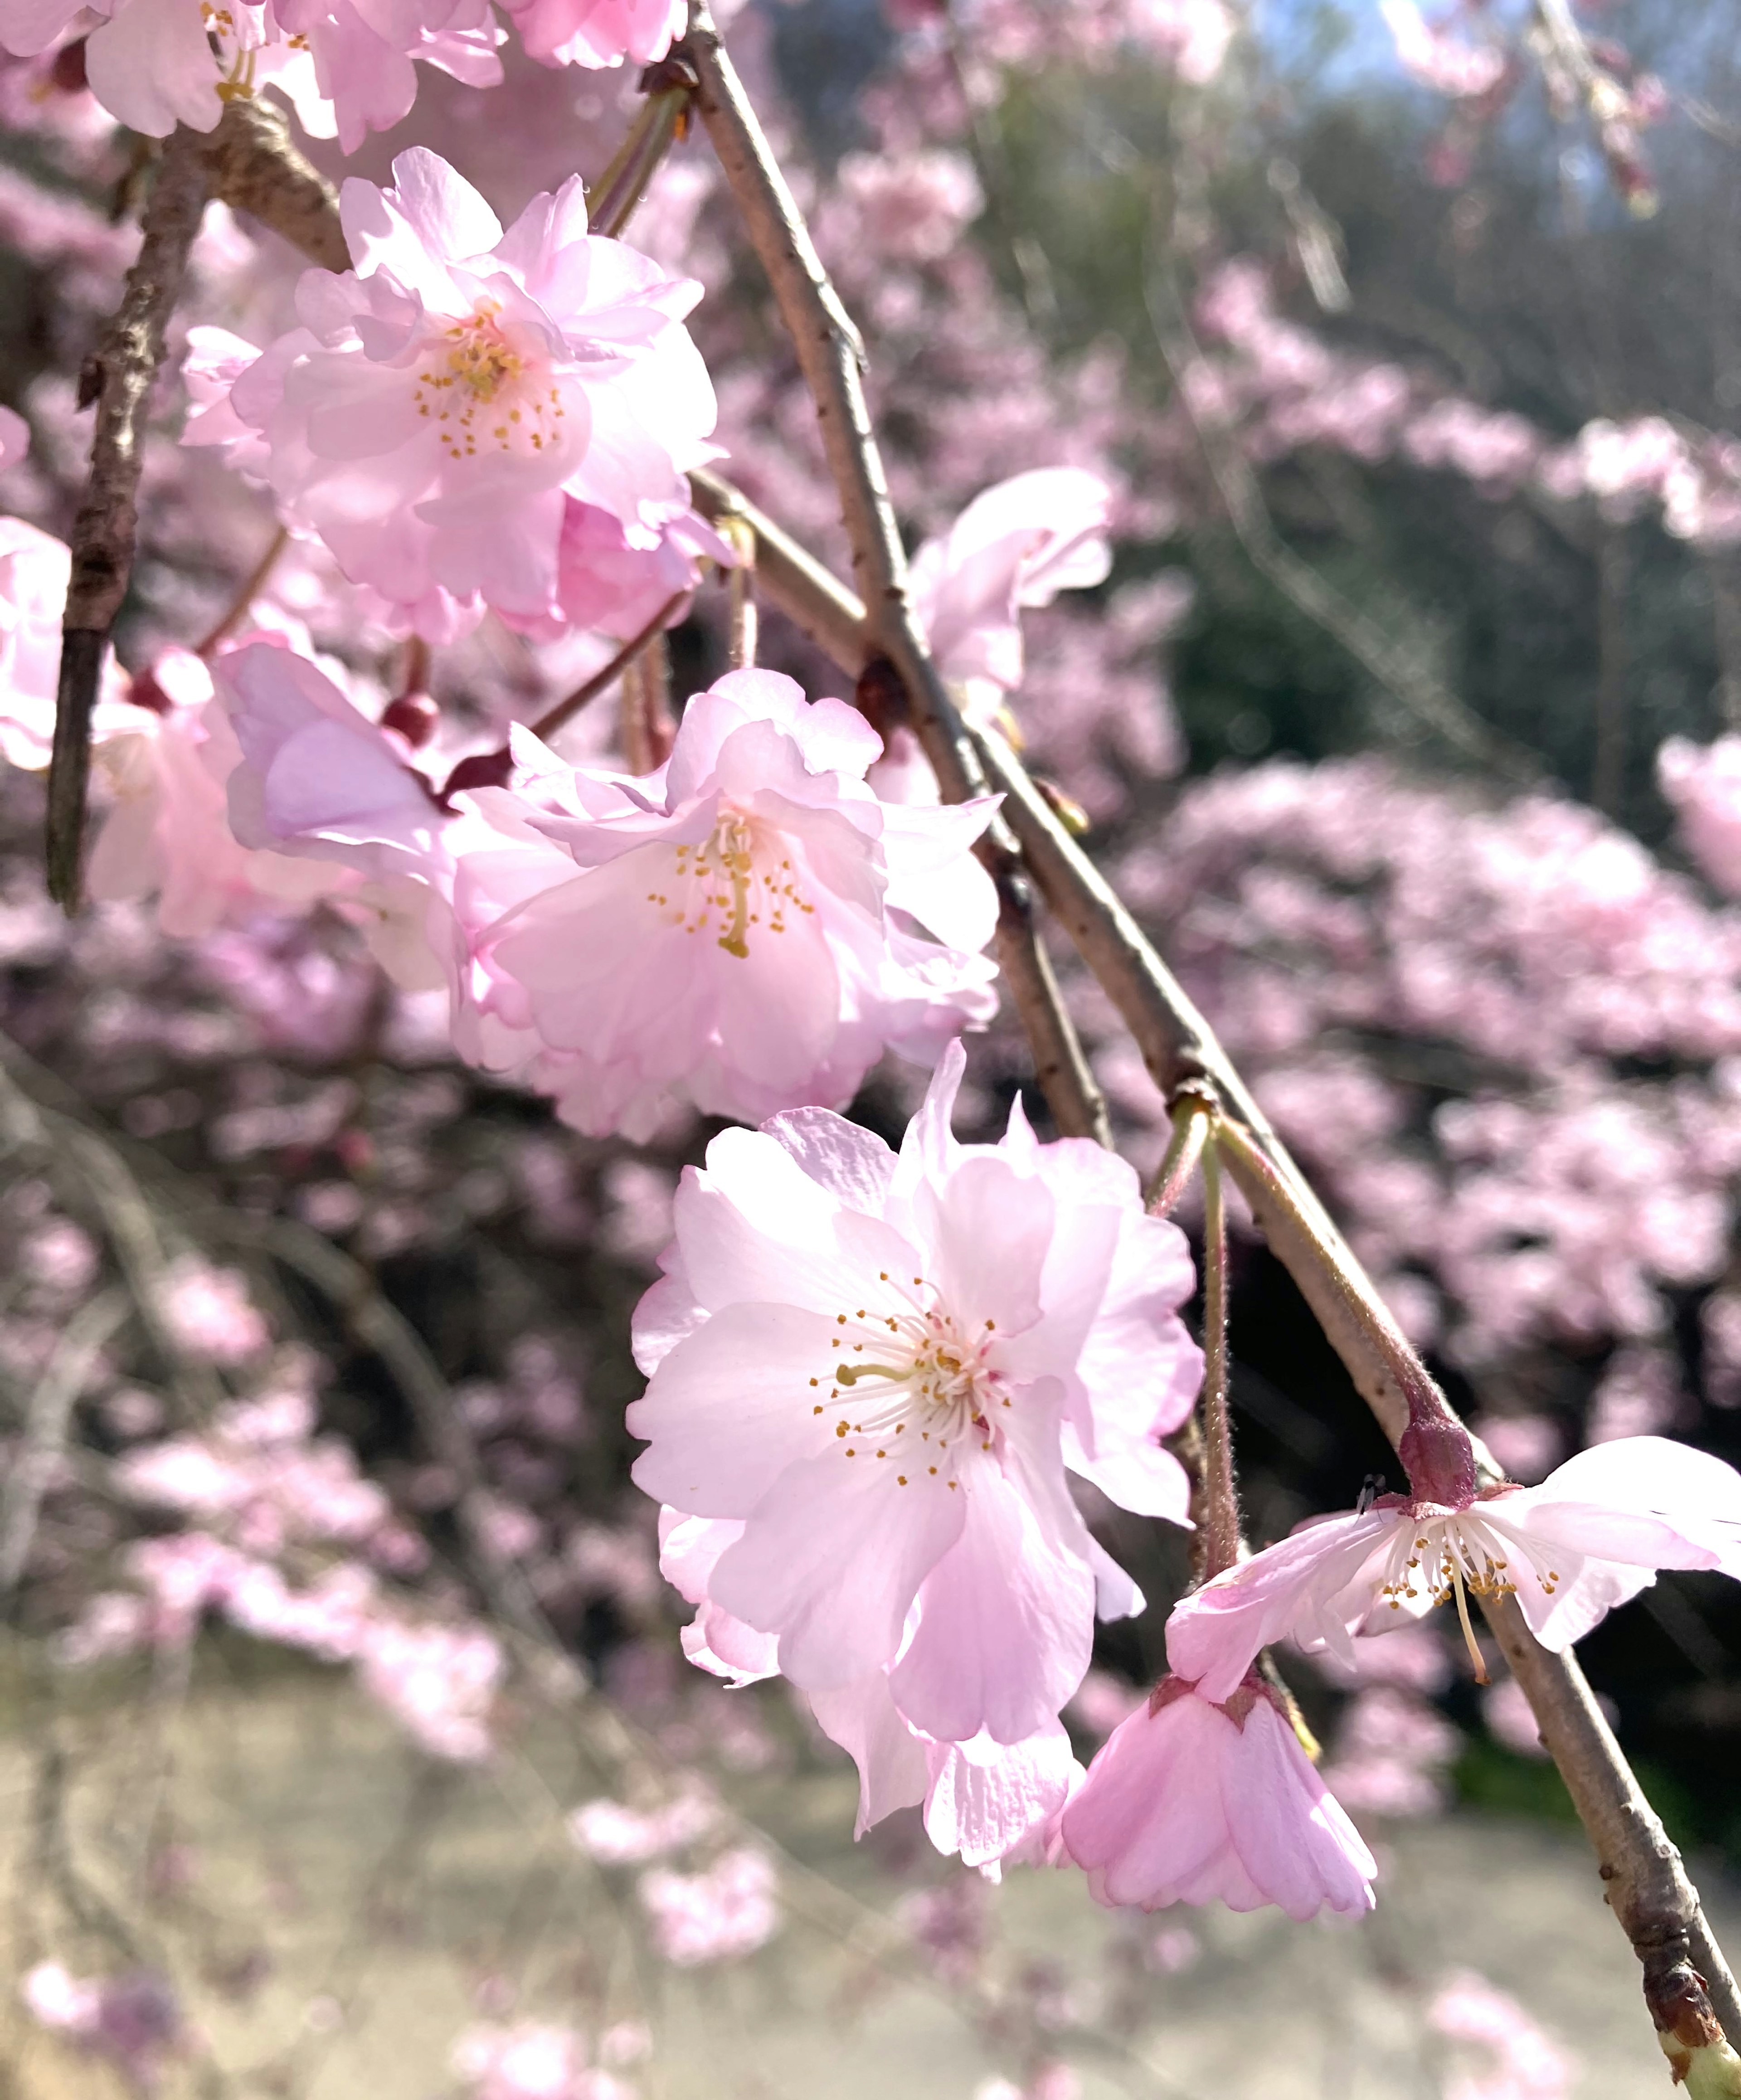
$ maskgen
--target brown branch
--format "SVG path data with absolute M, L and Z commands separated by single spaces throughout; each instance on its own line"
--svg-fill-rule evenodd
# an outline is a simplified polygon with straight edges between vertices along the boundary
M 639 654 L 662 633 L 668 622 L 690 594 L 686 588 L 671 597 L 636 635 L 623 645 L 603 666 L 530 726 L 531 733 L 546 741 L 609 687 L 624 672 Z
M 1150 1071 L 1170 1101 L 1188 1086 L 1210 1084 L 1237 1122 L 1223 1128 L 1227 1163 L 1272 1250 L 1289 1272 L 1358 1388 L 1394 1444 L 1408 1423 L 1407 1379 L 1419 1371 L 1387 1306 L 1280 1145 L 1209 1027 L 1125 907 L 1050 808 L 1001 738 L 980 737 L 978 751 L 1036 882 L 1135 1038 Z M 1595 1849 L 1609 1904 L 1642 1963 L 1653 2017 L 1671 1983 L 1680 2008 L 1706 2003 L 1732 2042 L 1741 2037 L 1741 1994 L 1706 1921 L 1697 1892 L 1602 1717 L 1575 1655 L 1542 1649 L 1508 1600 L 1488 1610 L 1488 1619 Z M 769 597 L 848 671 L 861 660 L 865 642 L 855 596 L 751 505 L 741 505 L 760 538 L 757 571 Z M 720 489 L 699 490 L 698 503 L 720 503 Z
M 689 34 L 681 51 L 700 80 L 697 107 L 756 252 L 765 269 L 816 408 L 826 456 L 841 503 L 871 651 L 886 655 L 901 677 L 915 729 L 947 800 L 960 801 L 979 791 L 982 778 L 963 726 L 914 620 L 908 600 L 906 558 L 864 394 L 862 341 L 832 285 L 711 16 L 705 0 L 691 0 Z
M 278 234 L 314 263 L 337 273 L 351 267 L 334 190 L 291 143 L 286 117 L 275 104 L 257 96 L 231 100 L 217 129 L 201 143 L 212 195 Z
M 79 378 L 79 405 L 97 407 L 87 484 L 73 524 L 55 730 L 48 784 L 46 849 L 49 893 L 70 912 L 78 906 L 92 722 L 104 655 L 130 579 L 137 535 L 137 496 L 143 464 L 143 439 L 150 396 L 165 351 L 165 335 L 206 200 L 207 180 L 201 136 L 179 126 L 166 143 L 143 219 L 140 252 L 127 276 L 120 308 Z

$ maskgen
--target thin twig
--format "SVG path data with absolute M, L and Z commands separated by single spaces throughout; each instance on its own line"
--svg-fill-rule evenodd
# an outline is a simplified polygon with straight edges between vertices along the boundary
M 749 236 L 768 278 L 817 410 L 825 452 L 840 498 L 861 598 L 867 608 L 866 637 L 871 651 L 887 656 L 901 678 L 915 726 L 947 801 L 962 801 L 980 790 L 981 775 L 961 720 L 915 623 L 908 599 L 906 561 L 863 390 L 863 343 L 826 271 L 703 0 L 691 0 L 689 34 L 681 49 L 701 82 L 696 104 Z
M 722 536 L 727 540 L 738 559 L 726 574 L 729 607 L 728 660 L 734 670 L 753 667 L 757 660 L 759 640 L 756 581 L 756 537 L 754 531 L 742 517 L 729 516 L 721 521 Z
M 247 1222 L 226 1211 L 219 1224 L 302 1276 L 324 1294 L 341 1313 L 352 1337 L 379 1357 L 404 1393 L 429 1453 L 457 1485 L 456 1507 L 471 1573 L 491 1612 L 500 1621 L 560 1662 L 571 1692 L 583 1684 L 579 1671 L 560 1648 L 518 1564 L 498 1551 L 490 1534 L 481 1461 L 452 1390 L 415 1327 L 378 1290 L 365 1266 L 320 1233 L 290 1218 Z
M 0 1490 L 0 1600 L 10 1595 L 22 1575 L 35 1535 L 42 1504 L 64 1449 L 72 1411 L 107 1343 L 130 1312 L 126 1293 L 112 1287 L 86 1303 L 69 1321 L 25 1408 L 23 1443 L 13 1458 Z
M 1304 616 L 1328 634 L 1420 724 L 1459 754 L 1519 784 L 1539 783 L 1545 769 L 1540 757 L 1480 720 L 1455 693 L 1408 656 L 1367 615 L 1279 537 L 1253 471 L 1237 448 L 1197 412 L 1185 378 L 1201 358 L 1175 292 L 1157 265 L 1150 266 L 1144 288 L 1152 330 L 1239 544 L 1254 567 Z
M 690 595 L 686 588 L 667 600 L 649 621 L 598 670 L 530 726 L 531 734 L 546 741 L 597 697 L 605 693 L 650 642 L 662 633 L 667 623 Z
M 589 197 L 589 225 L 593 234 L 620 236 L 671 145 L 687 135 L 690 106 L 696 83 L 693 73 L 679 61 L 668 59 L 646 68 L 640 84 L 647 98 L 624 141 Z
M 49 892 L 69 913 L 78 908 L 93 716 L 104 655 L 130 579 L 137 535 L 137 497 L 142 470 L 144 426 L 152 389 L 165 355 L 167 324 L 175 305 L 208 193 L 204 141 L 199 135 L 179 126 L 165 144 L 143 218 L 140 251 L 126 278 L 120 308 L 79 378 L 78 404 L 97 408 L 89 472 L 71 536 L 71 571 L 64 615 L 55 723 L 48 783 L 46 849 Z
M 1202 1395 L 1205 1530 L 1205 1580 L 1235 1566 L 1241 1557 L 1241 1541 L 1229 1419 L 1228 1304 L 1228 1248 L 1220 1162 L 1214 1136 L 1201 1153 L 1205 1206 L 1203 1347 L 1205 1361 Z
M 1171 1136 L 1145 1197 L 1145 1206 L 1151 1215 L 1166 1217 L 1176 1207 L 1197 1167 L 1216 1113 L 1212 1096 L 1205 1091 L 1183 1091 L 1171 1109 Z
M 196 646 L 195 653 L 202 659 L 209 658 L 243 621 L 289 542 L 288 528 L 280 524 L 262 555 L 239 588 L 223 614 Z

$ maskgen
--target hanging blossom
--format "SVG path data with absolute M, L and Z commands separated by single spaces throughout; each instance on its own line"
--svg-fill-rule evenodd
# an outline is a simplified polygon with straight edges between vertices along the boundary
M 1058 1712 L 1088 1667 L 1098 1582 L 1130 1609 L 1135 1591 L 1091 1539 L 1068 1488 L 1073 1470 L 1126 1506 L 1184 1519 L 1184 1477 L 1159 1440 L 1188 1412 L 1201 1362 L 1176 1315 L 1192 1286 L 1189 1259 L 1175 1227 L 1145 1216 L 1131 1168 L 1084 1140 L 1039 1145 L 1017 1106 L 998 1145 L 960 1145 L 948 1127 L 965 1059 L 952 1045 L 897 1155 L 870 1133 L 829 1113 L 800 1110 L 717 1138 L 679 1185 L 664 1274 L 637 1311 L 634 1347 L 650 1383 L 628 1414 L 630 1432 L 649 1440 L 633 1477 L 672 1511 L 714 1527 L 690 1536 L 683 1589 L 703 1601 L 690 1652 L 758 1674 L 774 1665 L 811 1696 L 831 1734 L 900 1727 L 981 1761 L 1055 1733 Z M 935 1786 L 923 1747 L 906 1765 L 909 1800 Z
M 1112 492 L 1101 479 L 1083 470 L 1054 467 L 1023 473 L 981 492 L 946 532 L 926 541 L 914 556 L 910 570 L 910 607 L 940 670 L 970 717 L 984 727 L 1000 724 L 1012 738 L 1018 734 L 1003 708 L 1024 676 L 1020 611 L 1050 604 L 1061 589 L 1092 587 L 1105 579 L 1111 563 L 1106 535 Z M 940 798 L 933 774 L 910 729 L 897 729 L 876 779 L 879 792 L 906 801 L 933 802 Z
M 855 1838 L 901 1807 L 921 1806 L 925 1831 L 937 1850 L 998 1878 L 1003 1863 L 1040 1857 L 1050 1823 L 1082 1774 L 1061 1723 L 1055 1719 L 1020 1743 L 1002 1745 L 984 1732 L 964 1743 L 937 1740 L 910 1725 L 896 1705 L 884 1669 L 848 1686 L 807 1695 L 818 1727 L 853 1759 L 861 1779 Z M 732 1617 L 712 1599 L 707 1585 L 721 1555 L 744 1536 L 743 1522 L 688 1516 L 666 1507 L 659 1520 L 661 1572 L 698 1611 L 681 1639 L 690 1661 L 738 1687 L 778 1674 L 778 1639 Z M 1097 1614 L 1103 1617 L 1129 1616 L 1144 1607 L 1141 1593 L 1091 1541 L 1095 1564 Z
M 227 416 L 217 414 L 209 363 L 196 442 L 229 443 L 236 463 L 268 482 L 292 526 L 320 536 L 350 581 L 374 589 L 430 641 L 447 641 L 474 624 L 487 605 L 521 624 L 561 620 L 563 536 L 570 498 L 609 514 L 632 549 L 658 550 L 667 528 L 690 515 L 686 470 L 712 457 L 713 389 L 682 320 L 700 294 L 698 284 L 674 279 L 624 243 L 588 235 L 580 179 L 535 198 L 506 234 L 482 196 L 435 155 L 417 148 L 396 158 L 391 190 L 351 179 L 340 197 L 353 272 L 306 271 L 296 294 L 302 325 L 246 364 L 230 381 Z
M 1372 1908 L 1376 1863 L 1360 1835 L 1315 1770 L 1275 1695 L 1253 1674 L 1216 1703 L 1177 1676 L 1167 1676 L 1140 1710 L 1123 1720 L 1096 1756 L 1057 1824 L 1061 1851 L 1088 1873 L 1091 1893 L 1103 1904 L 1157 1909 L 1179 1901 L 1197 1904 L 1219 1900 L 1239 1912 L 1273 1904 L 1302 1922 L 1324 1909 L 1356 1917 Z
M 687 22 L 687 0 L 503 0 L 530 56 L 548 65 L 576 64 L 590 68 L 615 67 L 628 59 L 644 65 L 666 56 L 672 42 L 683 34 Z
M 995 1009 L 993 964 L 981 954 L 994 929 L 996 895 L 970 849 L 993 805 L 919 810 L 880 804 L 862 778 L 881 744 L 859 716 L 838 701 L 806 702 L 794 682 L 769 672 L 734 673 L 688 704 L 668 765 L 643 779 L 565 764 L 527 732 L 514 732 L 514 784 L 443 796 L 409 765 L 401 742 L 362 716 L 314 664 L 289 652 L 258 646 L 223 659 L 218 684 L 245 757 L 228 783 L 230 826 L 245 845 L 346 867 L 364 883 L 353 902 L 378 956 L 403 986 L 447 984 L 460 1054 L 555 1096 L 562 1118 L 590 1133 L 649 1134 L 676 1104 L 749 1118 L 806 1102 L 845 1103 L 885 1048 L 928 1065 L 962 1026 L 984 1023 Z
M 108 792 L 109 805 L 95 837 L 86 875 L 88 893 L 98 902 L 156 897 L 158 925 L 173 938 L 196 938 L 261 911 L 301 914 L 317 898 L 356 886 L 345 870 L 242 845 L 234 836 L 227 817 L 227 783 L 242 755 L 223 709 L 215 704 L 212 671 L 187 651 L 164 651 L 131 690 L 139 704 L 114 704 L 95 746 L 96 772 Z M 259 647 L 276 658 L 291 654 L 289 639 L 280 634 L 266 640 L 244 635 L 235 646 Z
M 503 77 L 496 47 L 503 38 L 487 0 L 272 0 L 215 8 L 195 0 L 0 0 L 0 47 L 22 57 L 46 51 L 90 15 L 100 18 L 85 39 L 86 78 L 98 102 L 120 121 L 148 135 L 165 136 L 180 122 L 202 132 L 214 130 L 228 101 L 275 84 L 293 100 L 305 129 L 318 137 L 337 137 L 345 152 L 356 152 L 368 130 L 388 129 L 409 112 L 417 95 L 416 62 L 429 63 L 473 87 L 495 86 Z
M 504 1027 L 531 1031 L 539 1045 L 540 1082 L 559 1093 L 563 1116 L 588 1132 L 647 1136 L 675 1102 L 750 1121 L 802 1104 L 845 1105 L 884 1049 L 928 1065 L 962 1026 L 983 1025 L 995 1010 L 993 963 L 981 955 L 996 921 L 995 890 L 970 850 L 994 809 L 990 800 L 923 811 L 881 803 L 863 779 L 882 743 L 856 711 L 832 699 L 808 704 L 794 681 L 767 671 L 732 673 L 687 704 L 668 765 L 642 779 L 562 765 L 522 735 L 523 791 L 509 808 L 566 858 L 566 876 L 505 912 L 475 944 L 491 982 L 483 1005 Z M 477 799 L 493 818 L 504 799 L 487 791 Z
M 943 676 L 960 688 L 971 712 L 988 719 L 1022 680 L 1023 659 L 1020 615 L 1022 609 L 1047 606 L 1061 589 L 1090 588 L 1104 580 L 1111 564 L 1106 536 L 1112 492 L 1099 477 L 1082 469 L 1050 468 L 1021 474 L 981 492 L 944 533 L 923 543 L 912 560 L 910 580 L 912 608 Z
M 1214 1578 L 1180 1601 L 1167 1625 L 1170 1667 L 1210 1700 L 1230 1698 L 1262 1648 L 1288 1635 L 1303 1648 L 1352 1664 L 1354 1636 L 1408 1622 L 1443 1601 L 1455 1602 L 1478 1667 L 1466 1597 L 1513 1595 L 1537 1641 L 1556 1652 L 1568 1648 L 1666 1568 L 1714 1570 L 1741 1578 L 1741 1474 L 1712 1456 L 1657 1436 L 1619 1438 L 1575 1455 L 1533 1489 L 1503 1485 L 1474 1490 L 1471 1462 L 1466 1491 L 1434 1497 L 1383 1495 L 1369 1509 L 1316 1520 Z

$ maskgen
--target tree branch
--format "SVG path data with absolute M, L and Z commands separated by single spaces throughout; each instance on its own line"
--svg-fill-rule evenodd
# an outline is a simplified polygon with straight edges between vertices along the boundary
M 1360 1392 L 1395 1445 L 1408 1423 L 1407 1391 L 1397 1369 L 1399 1352 L 1412 1353 L 1380 1295 L 1276 1136 L 1214 1035 L 1120 900 L 1055 815 L 1003 739 L 988 734 L 976 739 L 981 757 L 1036 883 L 1131 1030 L 1152 1074 L 1170 1101 L 1187 1086 L 1210 1084 L 1231 1115 L 1225 1161 L 1272 1249 L 1287 1268 Z M 1510 1599 L 1487 1609 L 1491 1627 L 1532 1711 L 1596 1853 L 1607 1900 L 1640 1959 L 1654 2018 L 1665 2005 L 1711 2010 L 1732 2043 L 1741 2038 L 1741 1993 L 1706 1921 L 1697 1891 L 1600 1712 L 1576 1655 L 1552 1653 L 1536 1643 Z M 768 596 L 848 672 L 862 660 L 866 638 L 855 595 L 741 498 L 759 534 L 758 574 Z M 735 495 L 719 483 L 697 492 L 701 508 Z
M 258 96 L 231 100 L 218 127 L 202 144 L 212 195 L 280 236 L 315 264 L 338 273 L 351 267 L 334 190 L 292 144 L 285 116 L 275 104 Z
M 180 126 L 166 143 L 143 219 L 140 252 L 127 276 L 120 308 L 79 378 L 79 405 L 97 407 L 86 487 L 72 529 L 70 577 L 64 621 L 56 715 L 48 783 L 46 849 L 49 894 L 70 912 L 78 908 L 92 721 L 104 653 L 130 579 L 137 535 L 137 496 L 143 464 L 143 435 L 152 391 L 165 354 L 166 326 L 177 299 L 207 196 L 204 139 Z

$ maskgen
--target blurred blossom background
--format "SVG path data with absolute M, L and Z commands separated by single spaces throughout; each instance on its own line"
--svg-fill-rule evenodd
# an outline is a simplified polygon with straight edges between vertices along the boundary
M 1079 2100 L 1117 2093 L 1585 2100 L 1659 2090 L 1664 2073 L 1565 1793 L 1496 1655 L 1488 1686 L 1437 1621 L 1364 1643 L 1354 1670 L 1283 1657 L 1336 1790 L 1380 1857 L 1379 1910 L 1357 1928 L 1179 1909 L 1149 1917 L 1096 1911 L 1076 1878 L 1016 1869 L 999 1885 L 931 1852 L 910 1811 L 852 1846 L 852 1768 L 776 1682 L 729 1691 L 685 1664 L 649 1502 L 629 1484 L 628 1318 L 668 1236 L 675 1178 L 719 1125 L 673 1118 L 641 1146 L 577 1136 L 541 1101 L 456 1061 L 439 995 L 394 990 L 344 916 L 302 903 L 187 926 L 149 898 L 62 915 L 43 891 L 42 776 L 11 751 L 0 791 L 0 2092 L 278 2100 L 652 2100 L 812 2093 Z M 1741 1458 L 1741 82 L 1731 19 L 1693 0 L 1592 0 L 1573 15 L 1584 72 L 1523 4 L 1201 0 L 748 0 L 727 35 L 869 351 L 868 382 L 909 546 L 942 532 L 982 490 L 1033 467 L 1086 468 L 1111 488 L 1111 573 L 1028 612 L 1015 730 L 1223 1039 L 1456 1401 L 1518 1480 L 1602 1440 L 1661 1432 Z M 0 399 L 29 424 L 29 456 L 0 470 L 0 513 L 66 536 L 89 443 L 76 377 L 131 256 L 134 148 L 55 55 L 0 60 Z M 218 205 L 207 209 L 146 456 L 142 553 L 119 643 L 135 673 L 217 622 L 274 533 L 267 498 L 179 435 L 190 321 L 263 341 L 289 324 L 298 258 Z M 1581 1652 L 1629 1752 L 1723 1926 L 1741 1925 L 1741 1601 L 1713 1577 L 1669 1575 L 1599 1627 Z M 667 161 L 628 237 L 706 292 L 690 324 L 717 386 L 727 472 L 837 571 L 849 565 L 808 397 L 699 136 Z M 1232 1397 L 1251 1532 L 1263 1543 L 1396 1464 L 1281 1268 L 1249 1235 L 1236 1243 Z M 605 167 L 637 105 L 636 72 L 541 68 L 513 43 L 492 90 L 426 71 L 411 117 L 322 168 L 379 179 L 408 143 L 433 145 L 510 218 L 534 192 Z M 452 758 L 483 750 L 612 653 L 597 635 L 544 644 L 489 621 L 428 668 Z M 1066 1718 L 1083 1756 L 1144 1696 L 1188 1564 L 1180 1536 L 1096 1502 L 1091 1520 L 1150 1601 L 1102 1639 Z M 316 547 L 297 542 L 264 586 L 264 617 L 304 621 L 378 712 L 404 654 Z M 1163 1107 L 1104 999 L 1060 948 L 1057 962 L 1130 1158 L 1157 1162 Z M 1009 1017 L 972 1043 L 963 1123 L 990 1135 L 1016 1092 L 1050 1132 Z M 680 693 L 724 670 L 728 606 L 709 585 L 672 639 Z M 897 1139 L 925 1074 L 887 1059 L 853 1113 Z M 838 674 L 767 610 L 762 660 L 826 694 Z M 563 732 L 566 755 L 615 760 L 604 708 Z

